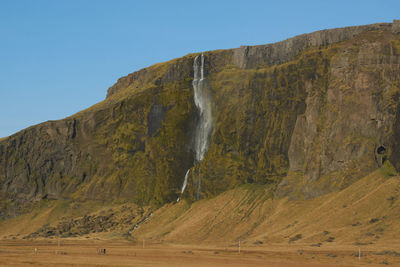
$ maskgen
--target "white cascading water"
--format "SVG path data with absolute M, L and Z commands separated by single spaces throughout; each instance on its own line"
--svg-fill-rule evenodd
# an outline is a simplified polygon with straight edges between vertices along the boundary
M 209 145 L 209 138 L 211 133 L 212 127 L 211 99 L 208 89 L 205 83 L 204 72 L 204 56 L 202 53 L 199 59 L 199 55 L 195 58 L 193 67 L 194 69 L 194 79 L 192 83 L 194 91 L 194 102 L 200 113 L 200 119 L 196 129 L 195 138 L 195 145 L 196 161 L 199 162 L 203 161 L 204 156 L 208 149 Z
M 191 169 L 188 169 L 185 175 L 184 181 L 182 186 L 180 194 L 182 195 L 186 187 L 189 174 L 190 170 Z M 180 198 L 181 197 L 178 197 L 177 202 L 179 202 Z
M 143 223 L 147 221 L 153 214 L 151 211 L 148 216 L 147 216 L 141 221 L 136 224 L 132 229 L 128 231 L 129 234 L 133 234 L 131 233 Z
M 199 111 L 199 121 L 196 127 L 194 143 L 195 155 L 195 164 L 199 163 L 203 160 L 204 156 L 208 149 L 209 145 L 209 141 L 212 129 L 212 122 L 211 99 L 206 82 L 204 75 L 204 56 L 202 53 L 201 56 L 196 56 L 193 63 L 194 77 L 192 84 L 194 92 L 194 100 L 195 104 Z M 188 176 L 190 169 L 186 173 L 184 181 L 182 187 L 181 192 L 181 196 L 186 188 Z M 201 182 L 200 167 L 199 168 L 199 174 L 198 183 L 197 198 L 199 198 Z M 179 198 L 176 200 L 179 201 Z

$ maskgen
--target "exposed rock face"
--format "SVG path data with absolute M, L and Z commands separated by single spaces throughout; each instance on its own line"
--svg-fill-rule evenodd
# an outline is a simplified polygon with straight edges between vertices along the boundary
M 68 237 L 74 237 L 96 233 L 113 231 L 114 232 L 123 232 L 127 235 L 130 228 L 137 223 L 138 223 L 151 213 L 151 210 L 140 208 L 135 208 L 128 206 L 123 206 L 122 209 L 116 210 L 110 209 L 99 214 L 87 214 L 78 218 L 67 218 L 63 217 L 56 225 L 52 225 L 46 224 L 44 225 L 36 231 L 28 235 L 23 237 L 23 239 L 28 239 L 40 237 L 59 237 L 63 238 Z
M 361 26 L 350 27 L 319 31 L 308 34 L 300 35 L 274 44 L 254 46 L 243 46 L 233 50 L 234 54 L 234 63 L 241 68 L 253 68 L 262 65 L 268 65 L 270 66 L 287 62 L 292 60 L 302 51 L 310 47 L 315 47 L 324 46 L 345 41 L 363 32 L 369 31 L 390 30 L 393 25 L 386 23 Z
M 296 37 L 274 44 L 206 52 L 205 70 L 212 94 L 214 127 L 208 152 L 201 164 L 192 171 L 184 197 L 194 198 L 197 173 L 202 175 L 202 197 L 209 197 L 242 183 L 273 183 L 278 185 L 277 195 L 312 197 L 348 186 L 360 177 L 389 161 L 400 171 L 400 122 L 399 115 L 400 73 L 399 64 L 400 48 L 399 21 L 388 23 L 321 31 Z M 197 120 L 191 83 L 193 78 L 193 60 L 196 55 L 188 55 L 181 58 L 149 67 L 122 78 L 109 89 L 106 100 L 69 118 L 54 122 L 48 122 L 26 129 L 0 142 L 0 206 L 10 208 L 16 203 L 45 198 L 96 199 L 100 200 L 123 199 L 141 204 L 148 203 L 160 204 L 175 200 L 187 169 L 193 162 L 193 130 Z
M 69 120 L 57 121 L 44 123 L 27 129 L 1 143 L 0 148 L 0 157 L 2 164 L 0 168 L 2 175 L 2 189 L 7 192 L 14 192 L 12 194 L 23 195 L 28 199 L 38 196 L 38 192 L 44 192 L 42 188 L 46 187 L 46 194 L 57 195 L 57 186 L 53 181 L 51 175 L 46 175 L 58 169 L 63 170 L 66 175 L 70 174 L 74 171 L 76 164 L 80 159 L 82 153 L 75 145 L 74 139 L 76 136 L 76 120 L 71 119 Z
M 155 200 L 154 191 L 160 190 L 159 203 L 172 200 L 175 195 L 174 191 L 161 190 L 157 186 L 164 186 L 170 188 L 179 187 L 180 181 L 171 179 L 184 174 L 177 165 L 191 164 L 192 158 L 190 151 L 190 133 L 185 133 L 185 125 L 189 125 L 193 119 L 191 113 L 192 103 L 184 99 L 191 99 L 189 90 L 183 90 L 179 104 L 169 100 L 166 92 L 155 92 L 152 88 L 143 93 L 119 100 L 84 112 L 63 120 L 46 122 L 22 131 L 0 142 L 0 163 L 1 206 L 14 210 L 3 215 L 17 215 L 22 212 L 18 203 L 22 203 L 39 200 L 43 198 L 53 199 L 100 200 L 129 199 L 139 203 L 147 203 Z M 155 103 L 153 98 L 160 95 L 161 102 Z M 164 162 L 168 157 L 171 162 Z
M 119 79 L 118 82 L 109 88 L 107 94 L 107 98 L 118 92 L 123 89 L 125 89 L 130 86 L 135 89 L 141 87 L 145 84 L 151 82 L 157 85 L 172 83 L 178 81 L 184 80 L 193 75 L 191 57 L 186 57 L 184 58 L 180 58 L 173 61 L 168 64 L 162 64 L 162 63 L 154 65 L 148 68 L 145 68 L 133 73 Z
M 400 20 L 394 20 L 392 26 L 392 32 L 395 34 L 399 34 L 400 32 Z
M 148 133 L 150 136 L 154 134 L 159 130 L 162 125 L 162 123 L 165 119 L 165 108 L 161 105 L 156 103 L 155 102 L 150 110 L 148 117 Z
M 398 49 L 390 42 L 391 36 L 383 32 L 368 42 L 360 38 L 340 47 L 332 58 L 329 67 L 329 76 L 325 88 L 321 91 L 310 83 L 306 84 L 307 96 L 306 101 L 307 107 L 305 113 L 299 116 L 296 122 L 289 151 L 290 171 L 295 172 L 301 172 L 304 176 L 304 185 L 301 189 L 306 196 L 313 196 L 346 186 L 355 178 L 381 166 L 386 159 L 383 155 L 389 152 L 391 162 L 397 166 L 399 158 L 395 157 L 393 152 L 398 150 L 393 142 L 399 133 L 394 127 L 397 116 L 400 74 Z M 317 185 L 320 178 L 328 175 L 327 181 Z

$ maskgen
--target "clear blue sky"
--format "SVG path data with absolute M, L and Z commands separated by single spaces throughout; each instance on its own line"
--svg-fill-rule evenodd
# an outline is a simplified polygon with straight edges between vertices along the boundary
M 214 1 L 166 0 L 162 1 L 82 0 L 0 0 L 0 137 L 10 135 L 28 126 L 48 120 L 60 119 L 73 114 L 104 99 L 107 89 L 120 77 L 144 67 L 190 53 L 218 49 L 275 42 L 296 35 L 322 29 L 382 22 L 390 22 L 395 18 L 400 19 L 400 0 L 326 1 L 321 0 L 313 1 L 234 1 Z

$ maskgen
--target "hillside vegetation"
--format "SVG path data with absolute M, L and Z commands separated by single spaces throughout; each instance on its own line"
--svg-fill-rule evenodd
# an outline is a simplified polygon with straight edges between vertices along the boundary
M 158 243 L 199 244 L 212 244 L 222 246 L 229 246 L 241 239 L 244 246 L 264 246 L 277 244 L 300 245 L 321 247 L 336 245 L 371 246 L 391 247 L 397 244 L 396 240 L 400 233 L 400 205 L 398 199 L 400 187 L 400 177 L 389 171 L 384 167 L 359 180 L 345 189 L 312 199 L 291 201 L 286 198 L 278 199 L 271 196 L 271 188 L 267 186 L 244 185 L 207 200 L 202 200 L 191 204 L 185 201 L 174 204 L 167 204 L 153 213 L 149 220 L 143 221 L 153 211 L 148 208 L 141 208 L 131 204 L 103 205 L 99 203 L 88 202 L 77 209 L 77 203 L 54 201 L 44 203 L 29 214 L 24 215 L 0 224 L 0 237 L 5 238 L 54 238 L 58 236 L 65 238 L 79 237 L 93 239 L 117 239 L 126 238 L 139 241 L 143 239 Z
M 397 173 L 400 169 L 400 101 L 400 22 L 387 23 L 320 31 L 299 36 L 274 44 L 204 52 L 205 63 L 204 71 L 211 92 L 213 125 L 209 148 L 202 163 L 195 163 L 193 139 L 199 117 L 193 98 L 193 60 L 199 54 L 192 54 L 140 70 L 121 78 L 109 90 L 105 100 L 68 118 L 35 125 L 0 141 L 0 218 L 4 219 L 0 232 L 7 236 L 16 234 L 28 238 L 52 236 L 62 233 L 69 237 L 108 232 L 120 238 L 146 237 L 179 242 L 206 242 L 231 241 L 243 237 L 252 242 L 312 242 L 324 244 L 328 240 L 372 242 L 397 234 L 394 211 L 397 207 Z M 176 204 L 186 171 L 191 168 L 188 184 L 180 203 Z M 155 212 L 149 221 L 133 231 L 132 227 L 146 218 L 151 212 Z M 357 234 L 349 235 L 350 229 L 357 229 Z

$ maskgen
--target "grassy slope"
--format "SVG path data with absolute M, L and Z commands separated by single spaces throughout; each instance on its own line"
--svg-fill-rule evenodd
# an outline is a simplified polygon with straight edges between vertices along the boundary
M 168 240 L 180 243 L 195 243 L 202 242 L 209 243 L 234 242 L 239 238 L 252 243 L 258 240 L 264 243 L 287 243 L 297 235 L 302 235 L 295 243 L 320 243 L 324 245 L 336 242 L 343 244 L 361 244 L 384 243 L 389 240 L 393 241 L 400 236 L 400 204 L 397 200 L 397 196 L 400 189 L 400 176 L 389 176 L 380 169 L 355 183 L 344 190 L 310 200 L 299 201 L 275 200 L 268 198 L 267 188 L 261 189 L 256 189 L 252 187 L 243 187 L 226 192 L 210 200 L 205 200 L 195 203 L 191 206 L 184 202 L 178 204 L 165 206 L 156 212 L 149 222 L 138 228 L 135 234 L 137 238 L 141 237 Z
M 0 237 L 7 239 L 14 238 L 20 239 L 38 230 L 47 225 L 52 226 L 56 226 L 61 222 L 67 222 L 73 219 L 82 219 L 84 215 L 95 216 L 101 216 L 113 214 L 115 221 L 123 221 L 130 212 L 137 210 L 138 206 L 132 203 L 118 204 L 105 204 L 101 202 L 92 201 L 82 202 L 73 202 L 62 200 L 55 201 L 41 201 L 40 206 L 36 205 L 32 212 L 11 219 L 0 221 Z M 143 217 L 149 213 L 148 207 L 145 207 L 143 216 L 138 216 L 132 218 L 129 224 L 120 224 L 111 231 L 96 233 L 92 234 L 92 236 L 100 236 L 106 239 L 123 239 L 122 235 L 126 233 L 134 225 L 143 219 Z M 86 237 L 88 235 L 80 235 L 77 239 Z M 76 231 L 76 227 L 75 229 L 71 231 Z M 49 237 L 54 238 L 55 236 Z
M 132 234 L 134 241 L 143 239 L 176 243 L 226 245 L 235 244 L 240 237 L 244 245 L 260 246 L 275 244 L 301 244 L 308 245 L 321 243 L 321 247 L 330 247 L 338 245 L 375 245 L 387 249 L 399 245 L 396 241 L 400 235 L 400 203 L 397 198 L 400 187 L 400 178 L 384 168 L 381 168 L 341 191 L 310 200 L 292 201 L 271 198 L 270 188 L 258 186 L 246 185 L 226 192 L 212 199 L 198 201 L 192 204 L 185 201 L 175 204 L 168 204 L 157 210 L 149 220 L 139 226 Z M 106 205 L 96 202 L 85 203 L 78 209 L 74 209 L 74 204 L 64 201 L 44 202 L 31 213 L 1 222 L 0 227 L 0 236 L 4 238 L 12 234 L 20 238 L 37 230 L 47 223 L 56 225 L 60 217 L 79 218 L 85 214 L 105 214 L 113 207 L 113 214 L 123 211 L 125 205 Z M 90 234 L 90 236 L 106 239 L 122 239 L 125 232 L 142 219 L 138 217 L 133 221 L 120 227 L 121 231 L 112 231 Z

